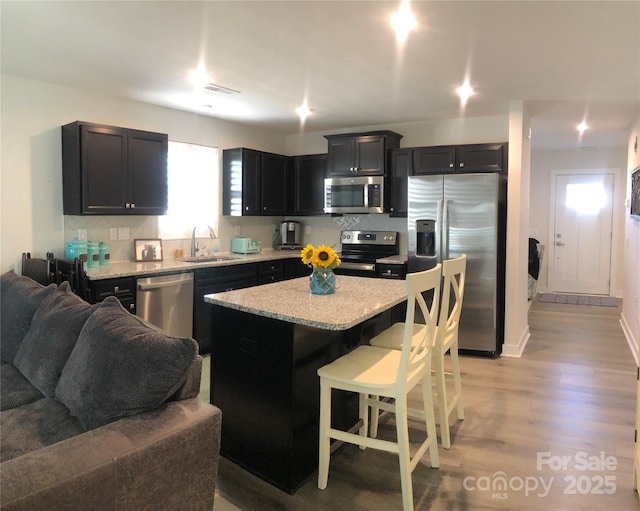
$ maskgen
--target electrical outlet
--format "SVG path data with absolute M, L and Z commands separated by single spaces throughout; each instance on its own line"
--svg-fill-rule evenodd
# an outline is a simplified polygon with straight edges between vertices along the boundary
M 110 240 L 113 241 L 118 240 L 118 228 L 116 227 L 112 227 L 109 229 L 110 233 Z
M 118 234 L 118 240 L 130 240 L 130 228 L 128 227 L 119 227 L 117 228 Z
M 240 226 L 235 226 L 234 229 L 234 234 L 235 236 L 239 236 L 240 234 Z
M 310 235 L 312 233 L 312 229 L 311 226 L 307 225 L 306 227 L 305 225 L 305 233 L 306 235 Z
M 78 239 L 80 240 L 87 241 L 88 239 L 88 234 L 87 229 L 78 229 L 77 234 Z
M 275 234 L 279 232 L 279 224 L 275 223 L 273 225 L 273 234 Z

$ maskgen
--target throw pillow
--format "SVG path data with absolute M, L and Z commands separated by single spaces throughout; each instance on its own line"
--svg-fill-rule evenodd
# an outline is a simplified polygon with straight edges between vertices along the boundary
M 100 303 L 86 322 L 59 380 L 56 390 L 55 397 L 67 406 L 86 431 L 125 417 L 156 409 L 178 390 L 186 379 L 191 364 L 196 360 L 198 349 L 196 341 L 190 338 L 173 337 L 126 311 L 115 297 L 109 297 Z
M 19 348 L 15 358 L 14 365 L 35 387 L 48 397 L 54 397 L 57 384 L 63 369 L 74 347 L 83 326 L 95 308 L 73 293 L 68 282 L 63 282 L 56 291 L 42 302 L 34 314 L 31 325 Z
M 17 275 L 13 272 L 6 272 L 0 276 L 0 357 L 3 361 L 13 364 L 20 345 L 28 331 L 33 317 L 40 303 L 48 296 L 55 292 L 57 286 L 53 283 L 46 287 L 27 277 Z

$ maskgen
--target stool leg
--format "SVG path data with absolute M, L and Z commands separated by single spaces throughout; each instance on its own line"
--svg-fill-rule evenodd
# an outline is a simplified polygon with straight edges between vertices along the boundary
M 411 463 L 409 445 L 409 438 L 407 412 L 407 400 L 406 395 L 396 399 L 395 409 L 399 460 L 401 480 L 403 507 L 403 511 L 413 511 L 412 473 L 410 465 Z
M 368 394 L 359 393 L 359 416 L 362 423 L 361 427 L 359 429 L 359 435 L 362 437 L 367 437 L 368 435 L 369 424 L 368 415 L 368 406 L 367 402 Z M 361 450 L 365 450 L 366 446 L 362 444 L 359 446 Z
M 454 385 L 455 392 L 456 406 L 458 420 L 464 420 L 464 411 L 462 395 L 462 390 L 461 377 L 458 353 L 458 345 L 457 340 L 452 346 L 450 350 L 450 357 L 451 361 Z
M 331 388 L 321 377 L 320 388 L 320 406 L 319 429 L 319 456 L 318 479 L 318 488 L 322 490 L 327 487 L 330 456 L 330 439 L 329 434 L 331 415 Z
M 380 411 L 379 407 L 375 404 L 371 404 L 371 412 L 370 435 L 371 438 L 376 438 L 378 431 L 379 415 Z M 371 397 L 376 403 L 380 400 L 379 396 L 373 396 Z
M 430 375 L 428 372 L 422 381 L 422 393 L 425 418 L 428 439 L 430 439 L 429 452 L 432 468 L 439 468 L 439 459 L 437 439 L 436 433 L 435 418 L 433 403 L 433 399 Z
M 446 385 L 444 367 L 444 354 L 439 350 L 434 351 L 434 364 L 436 384 L 440 423 L 440 427 L 441 441 L 442 445 L 445 449 L 449 449 L 451 445 L 450 440 L 448 413 L 448 408 L 446 394 Z

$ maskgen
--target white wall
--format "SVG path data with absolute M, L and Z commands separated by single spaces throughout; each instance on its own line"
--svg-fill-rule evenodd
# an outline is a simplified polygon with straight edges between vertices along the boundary
M 545 254 L 543 258 L 537 288 L 538 292 L 550 291 L 549 272 L 550 244 L 553 233 L 549 229 L 553 209 L 550 203 L 551 182 L 554 171 L 578 172 L 582 170 L 590 171 L 597 170 L 608 171 L 615 170 L 614 193 L 612 257 L 612 294 L 622 297 L 625 278 L 623 270 L 624 245 L 624 199 L 626 191 L 626 178 L 627 153 L 625 147 L 611 149 L 591 148 L 579 148 L 560 150 L 533 150 L 531 157 L 530 218 L 529 236 L 539 240 L 545 247 Z
M 640 344 L 640 220 L 629 217 L 629 207 L 625 211 L 624 242 L 624 263 L 623 302 L 621 322 L 624 331 L 638 364 L 638 355 Z M 640 115 L 630 133 L 627 155 L 628 161 L 626 187 L 626 199 L 631 197 L 630 182 L 631 171 L 640 166 L 640 150 L 638 146 L 640 138 Z
M 79 120 L 167 133 L 170 140 L 227 148 L 247 145 L 255 149 L 281 153 L 285 151 L 284 135 L 199 115 L 136 102 L 101 96 L 88 92 L 2 74 L 1 84 L 1 199 L 0 272 L 19 267 L 21 252 L 29 251 L 36 256 L 44 256 L 46 251 L 53 251 L 58 255 L 63 255 L 65 222 L 62 212 L 61 125 Z M 155 237 L 155 222 L 149 217 L 121 217 L 111 218 L 65 217 L 74 228 L 83 227 L 88 229 L 90 239 L 108 241 L 108 225 L 114 224 L 132 227 L 132 237 Z M 240 235 L 256 235 L 256 229 L 265 240 L 271 238 L 271 222 L 254 222 L 255 226 L 248 226 L 239 219 L 221 217 L 220 233 L 223 242 L 235 234 L 237 226 Z

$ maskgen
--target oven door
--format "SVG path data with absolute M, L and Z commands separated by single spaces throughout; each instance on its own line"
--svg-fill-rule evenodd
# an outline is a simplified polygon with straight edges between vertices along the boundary
M 338 275 L 357 276 L 364 277 L 377 277 L 375 262 L 347 261 L 342 260 L 342 264 L 333 270 Z

